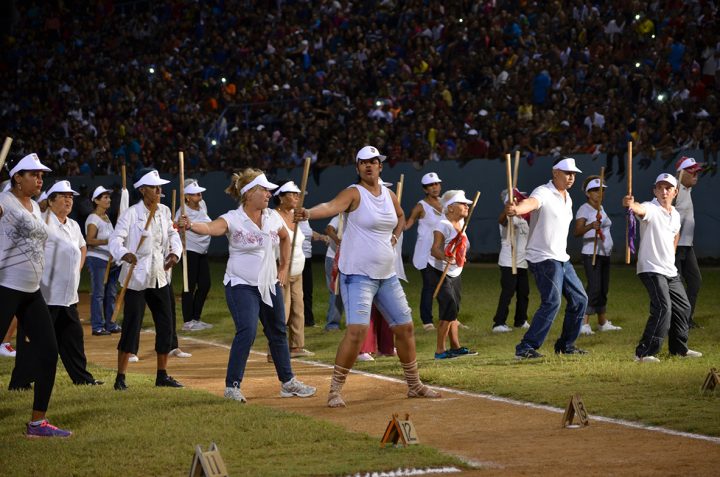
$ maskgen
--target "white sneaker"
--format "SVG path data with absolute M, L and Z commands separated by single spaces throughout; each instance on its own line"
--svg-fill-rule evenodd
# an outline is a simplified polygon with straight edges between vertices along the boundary
M 593 335 L 595 334 L 592 330 L 591 326 L 588 324 L 583 324 L 581 328 L 580 333 L 582 335 Z
M 602 325 L 598 325 L 598 331 L 603 331 L 601 332 L 610 331 L 622 330 L 622 328 L 618 326 L 613 325 L 611 321 L 606 321 L 606 323 Z
M 0 357 L 16 358 L 16 351 L 9 342 L 5 342 L 0 345 Z
M 180 358 L 188 358 L 192 357 L 192 354 L 183 351 L 179 348 L 175 348 L 169 352 L 169 356 L 174 356 Z
M 139 362 L 139 360 L 138 356 L 133 354 L 133 355 L 130 356 L 128 360 L 130 363 L 134 363 Z
M 493 333 L 504 333 L 511 332 L 512 328 L 504 324 L 502 325 L 498 325 L 493 327 L 492 330 Z
M 370 361 L 374 361 L 374 359 L 372 355 L 368 353 L 360 353 L 357 358 L 357 361 L 361 361 L 365 362 Z
M 458 326 L 460 329 L 464 329 L 466 330 L 470 329 L 470 326 L 464 324 L 458 320 L 457 322 Z
M 247 401 L 245 397 L 242 393 L 239 386 L 232 387 L 226 387 L 224 393 L 224 397 L 230 399 L 237 401 L 241 403 L 246 403 Z
M 281 385 L 280 396 L 283 397 L 291 397 L 295 396 L 302 397 L 308 397 L 313 396 L 316 392 L 316 388 L 305 384 L 293 377 L 291 380 Z
M 634 359 L 635 362 L 644 363 L 659 363 L 660 359 L 654 356 L 649 356 L 641 357 L 635 356 Z
M 523 329 L 529 329 L 530 327 L 530 325 L 526 320 L 520 328 Z
M 431 331 L 435 330 L 435 327 L 433 323 L 425 323 L 427 324 L 423 324 L 423 329 L 426 331 Z
M 700 352 L 689 349 L 688 349 L 686 353 L 687 354 L 680 356 L 683 358 L 699 358 L 703 356 L 704 355 Z
M 197 325 L 198 329 L 209 329 L 213 327 L 213 325 L 209 323 L 204 322 L 200 320 L 197 320 L 196 323 L 196 327 Z
M 183 332 L 184 331 L 195 331 L 201 329 L 196 326 L 196 323 L 198 323 L 194 320 L 190 320 L 192 321 L 185 322 L 182 327 Z

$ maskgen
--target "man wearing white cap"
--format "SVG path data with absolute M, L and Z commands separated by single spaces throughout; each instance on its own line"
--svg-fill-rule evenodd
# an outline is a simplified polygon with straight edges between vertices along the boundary
M 207 254 L 212 237 L 197 234 L 191 231 L 186 231 L 186 246 L 188 285 L 188 292 L 182 292 L 183 331 L 196 331 L 210 328 L 214 325 L 203 322 L 201 318 L 204 305 L 211 286 L 210 269 Z M 186 179 L 184 188 L 185 214 L 192 223 L 208 223 L 212 221 L 208 215 L 207 206 L 201 194 L 207 189 L 200 186 L 195 179 Z M 177 208 L 175 220 L 179 220 L 183 208 Z
M 125 294 L 123 327 L 118 347 L 118 372 L 114 386 L 115 390 L 126 390 L 125 374 L 130 356 L 138 352 L 140 331 L 146 304 L 150 307 L 156 330 L 155 349 L 157 356 L 157 369 L 156 386 L 167 387 L 183 387 L 180 383 L 167 374 L 167 361 L 172 344 L 173 330 L 171 294 L 166 272 L 176 264 L 182 251 L 182 245 L 178 232 L 174 229 L 169 207 L 159 203 L 161 186 L 170 182 L 161 178 L 156 170 L 152 170 L 140 178 L 133 186 L 142 194 L 142 200 L 126 210 L 119 218 L 109 241 L 110 252 L 116 261 L 124 260 L 119 281 L 124 282 L 132 264 L 136 264 Z M 164 250 L 172 251 L 165 257 Z
M 643 335 L 635 351 L 635 362 L 660 362 L 656 356 L 661 349 L 664 339 L 668 336 L 669 354 L 689 358 L 699 358 L 703 354 L 688 348 L 688 333 L 691 308 L 675 264 L 675 247 L 679 238 L 681 223 L 680 215 L 671 203 L 677 194 L 677 180 L 672 174 L 662 173 L 656 178 L 653 190 L 655 197 L 652 201 L 637 203 L 632 196 L 628 195 L 623 198 L 623 207 L 628 207 L 640 220 L 640 244 L 637 257 L 637 274 L 648 292 L 650 300 L 650 314 Z
M 562 295 L 566 298 L 567 302 L 562 332 L 553 348 L 557 354 L 585 354 L 585 351 L 574 346 L 579 334 L 587 303 L 587 296 L 566 252 L 568 227 L 573 220 L 572 201 L 568 191 L 575 182 L 576 173 L 581 172 L 577 167 L 573 158 L 564 158 L 556 161 L 552 170 L 552 180 L 536 188 L 527 199 L 516 205 L 506 204 L 505 210 L 508 217 L 531 213 L 529 234 L 526 251 L 526 258 L 530 269 L 534 276 L 541 299 L 541 305 L 533 317 L 529 328 L 521 341 L 516 347 L 515 359 L 531 359 L 544 357 L 537 350 L 541 347 L 560 308 Z
M 76 221 L 68 217 L 73 207 L 73 196 L 78 194 L 71 187 L 69 181 L 64 180 L 55 183 L 47 192 L 49 205 L 46 218 L 48 237 L 44 251 L 45 265 L 40 284 L 40 288 L 51 315 L 60 357 L 69 376 L 74 384 L 80 385 L 85 384 L 96 385 L 104 383 L 95 379 L 87 369 L 87 361 L 84 349 L 83 332 L 77 309 L 80 274 L 86 254 L 86 244 L 79 226 Z M 26 389 L 34 379 L 30 355 L 32 351 L 24 352 L 24 348 L 29 347 L 24 330 L 20 327 L 18 333 L 18 354 L 10 383 L 10 389 Z
M 35 383 L 32 415 L 25 434 L 30 437 L 68 437 L 73 433 L 51 425 L 45 417 L 55 380 L 58 352 L 58 347 L 49 310 L 40 290 L 40 286 L 44 265 L 44 250 L 47 239 L 47 227 L 42 219 L 39 208 L 32 198 L 40 194 L 43 182 L 43 173 L 51 170 L 41 163 L 37 155 L 33 153 L 23 158 L 10 170 L 11 190 L 0 193 L 0 250 L 13 250 L 12 254 L 3 254 L 0 269 L 0 301 L 3 305 L 0 309 L 0 336 L 4 335 L 14 315 L 30 340 L 28 350 L 32 352 L 35 365 L 34 373 Z
M 682 157 L 676 162 L 676 169 L 679 174 L 678 195 L 674 206 L 680 215 L 681 223 L 680 235 L 675 254 L 675 264 L 679 274 L 685 282 L 687 296 L 691 306 L 690 323 L 690 329 L 697 326 L 694 320 L 694 314 L 697 297 L 702 284 L 702 278 L 693 246 L 695 222 L 694 215 L 694 208 L 691 194 L 698 181 L 698 175 L 702 168 L 702 164 L 697 163 L 694 158 Z
M 424 175 L 420 180 L 426 197 L 417 203 L 411 212 L 405 226 L 406 231 L 416 223 L 418 224 L 417 237 L 413 257 L 413 264 L 421 273 L 423 283 L 420 300 L 420 316 L 424 330 L 429 331 L 434 329 L 432 312 L 434 287 L 432 285 L 433 279 L 431 271 L 428 267 L 433 241 L 433 231 L 442 218 L 443 207 L 439 199 L 442 187 L 442 182 L 437 173 L 431 172 Z

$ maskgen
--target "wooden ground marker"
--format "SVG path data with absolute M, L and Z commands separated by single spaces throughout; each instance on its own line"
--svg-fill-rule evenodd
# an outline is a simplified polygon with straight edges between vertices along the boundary
M 574 428 L 589 425 L 588 415 L 583 402 L 579 394 L 572 395 L 564 413 L 562 423 L 562 428 Z M 577 415 L 581 425 L 573 424 L 574 419 Z
M 383 447 L 390 442 L 394 445 L 401 445 L 406 446 L 420 443 L 414 426 L 409 418 L 409 414 L 406 414 L 404 420 L 400 420 L 398 414 L 394 413 L 386 429 L 381 441 L 381 447 Z
M 208 451 L 203 451 L 201 447 L 197 444 L 189 476 L 192 477 L 228 477 L 229 475 L 225 464 L 215 443 L 211 443 Z
M 711 368 L 705 380 L 701 390 L 705 392 L 710 392 L 714 391 L 716 387 L 720 384 L 720 377 L 716 368 Z

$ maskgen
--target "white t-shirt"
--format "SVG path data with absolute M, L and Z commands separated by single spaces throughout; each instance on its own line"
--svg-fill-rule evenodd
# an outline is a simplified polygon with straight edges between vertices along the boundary
M 431 256 L 430 251 L 434 240 L 433 233 L 437 225 L 444 216 L 424 200 L 418 202 L 423 208 L 424 212 L 424 216 L 417 221 L 418 226 L 417 231 L 417 237 L 413 257 L 413 264 L 417 270 L 421 270 L 426 267 Z
M 200 235 L 188 230 L 186 233 L 185 242 L 186 250 L 201 254 L 207 254 L 211 239 L 211 236 L 207 235 Z M 207 212 L 207 207 L 205 201 L 201 200 L 199 204 L 199 210 L 194 210 L 186 205 L 185 209 L 185 213 L 191 223 L 205 223 L 212 222 Z M 178 208 L 175 216 L 175 220 L 178 221 L 183 208 Z
M 529 225 L 525 219 L 519 216 L 512 217 L 516 242 L 516 267 L 525 269 L 528 267 L 526 257 L 526 251 L 529 229 Z M 512 261 L 511 246 L 508 238 L 507 227 L 499 224 L 499 228 L 501 240 L 501 248 L 498 261 L 498 265 L 502 267 L 512 267 Z
M 573 219 L 572 206 L 572 200 L 567 190 L 564 199 L 551 180 L 547 183 L 538 187 L 532 192 L 530 197 L 534 198 L 538 201 L 539 207 L 531 213 L 530 225 L 526 256 L 528 262 L 537 263 L 550 259 L 562 262 L 568 261 L 570 257 L 567 253 L 567 237 L 569 227 Z
M 112 224 L 109 220 L 106 221 L 96 214 L 92 213 L 87 218 L 85 224 L 85 234 L 87 237 L 88 227 L 91 224 L 97 228 L 97 234 L 95 238 L 98 240 L 108 240 L 114 229 Z M 94 257 L 107 261 L 110 257 L 110 253 L 108 245 L 104 245 L 92 246 L 88 246 L 87 256 Z
M 693 246 L 695 222 L 694 215 L 694 210 L 691 193 L 692 193 L 692 188 L 684 187 L 681 183 L 679 186 L 677 200 L 676 198 L 675 208 L 680 215 L 681 221 L 680 237 L 678 244 L 680 246 Z
M 47 304 L 54 306 L 69 306 L 79 301 L 78 290 L 80 279 L 80 266 L 82 258 L 81 248 L 86 246 L 79 224 L 68 217 L 63 225 L 54 213 L 48 213 L 48 238 L 45 249 L 45 266 L 40 285 L 42 294 Z
M 603 207 L 601 205 L 601 230 L 605 240 L 598 239 L 597 255 L 606 256 L 610 256 L 613 248 L 613 243 L 610 231 L 612 223 Z M 586 225 L 596 221 L 597 211 L 593 206 L 586 202 L 580 206 L 575 216 L 575 220 L 586 219 Z M 592 255 L 594 251 L 595 236 L 596 234 L 594 229 L 591 229 L 582 236 L 583 243 L 582 254 L 588 255 Z
M 443 235 L 444 239 L 443 250 L 445 250 L 450 242 L 458 235 L 458 232 L 450 222 L 443 216 L 441 220 L 437 222 L 433 231 L 433 242 L 434 240 L 434 232 L 437 231 Z M 438 260 L 430 254 L 428 260 L 427 264 L 440 271 L 444 271 L 446 265 L 445 261 Z M 447 275 L 451 277 L 458 277 L 462 272 L 463 268 L 455 264 L 450 264 Z M 468 244 L 468 250 L 469 248 L 469 242 Z
M 249 218 L 241 205 L 239 208 L 226 213 L 221 216 L 226 222 L 228 226 L 227 236 L 229 244 L 229 256 L 223 281 L 224 285 L 229 284 L 233 286 L 240 284 L 259 286 L 262 273 L 272 274 L 274 278 L 273 285 L 277 280 L 277 264 L 275 258 L 275 247 L 279 246 L 280 241 L 278 233 L 284 226 L 284 221 L 277 212 L 271 209 L 262 210 L 262 230 Z M 270 267 L 269 271 L 262 267 Z
M 675 260 L 674 240 L 681 227 L 680 215 L 673 206 L 670 213 L 661 207 L 656 198 L 651 201 L 642 203 L 646 213 L 640 222 L 640 243 L 638 251 L 637 268 L 637 274 L 651 272 L 660 274 L 671 278 L 677 276 L 677 270 L 674 264 Z
M 0 260 L 2 264 L 0 268 L 0 285 L 12 289 L 29 293 L 36 292 L 39 288 L 44 266 L 44 248 L 48 237 L 47 228 L 41 216 L 39 207 L 35 201 L 31 201 L 33 212 L 28 211 L 11 192 L 0 193 L 0 206 L 2 210 L 2 216 L 0 220 Z
M 376 197 L 364 187 L 353 183 L 350 187 L 356 188 L 360 195 L 360 203 L 357 209 L 347 214 L 339 263 L 339 270 L 346 275 L 356 274 L 366 276 L 372 279 L 388 279 L 396 274 L 395 262 L 396 258 L 395 252 L 391 242 L 391 237 L 394 229 L 397 225 L 397 214 L 389 191 L 385 186 L 381 186 L 380 196 Z

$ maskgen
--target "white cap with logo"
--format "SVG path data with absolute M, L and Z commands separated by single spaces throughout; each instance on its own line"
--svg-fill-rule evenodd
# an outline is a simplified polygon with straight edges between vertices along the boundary
M 431 172 L 424 175 L 421 180 L 422 185 L 427 185 L 437 183 L 441 183 L 442 181 L 439 177 L 437 173 L 433 172 Z
M 656 177 L 655 184 L 656 184 L 660 182 L 666 182 L 670 184 L 674 187 L 677 187 L 677 179 L 671 174 L 666 173 L 662 173 Z
M 18 172 L 25 170 L 31 171 L 38 170 L 49 172 L 52 170 L 41 163 L 36 153 L 32 153 L 25 156 L 10 170 L 9 175 L 11 178 Z
M 134 183 L 134 188 L 138 189 L 143 186 L 159 186 L 164 185 L 169 183 L 169 181 L 164 179 L 160 178 L 159 174 L 157 170 L 152 170 L 141 177 L 138 181 Z
M 386 156 L 380 154 L 377 148 L 370 146 L 365 146 L 359 150 L 356 156 L 356 162 L 362 160 L 366 160 L 374 158 L 378 158 L 381 162 L 385 160 Z
M 98 186 L 93 192 L 91 199 L 93 201 L 101 195 L 105 193 L 111 193 L 112 191 L 102 186 Z
M 580 173 L 582 172 L 576 165 L 574 158 L 564 158 L 554 165 L 553 169 L 559 170 L 567 172 L 575 172 Z
M 71 193 L 74 195 L 79 195 L 79 193 L 73 190 L 69 181 L 65 180 L 57 182 L 48 190 L 46 194 L 48 198 L 55 193 Z

